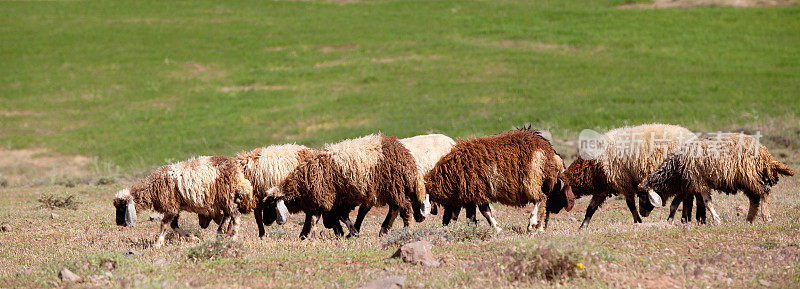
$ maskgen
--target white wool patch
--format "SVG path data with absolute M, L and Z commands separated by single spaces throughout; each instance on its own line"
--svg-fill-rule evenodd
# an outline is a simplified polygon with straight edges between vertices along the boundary
M 445 135 L 439 134 L 430 134 L 426 135 L 421 135 L 398 140 L 408 149 L 415 160 L 418 169 L 423 175 L 430 171 L 443 156 L 450 152 L 455 143 L 453 139 Z
M 543 171 L 543 167 L 545 163 L 545 155 L 540 149 L 534 152 L 531 160 L 526 177 L 523 181 L 524 191 L 529 201 L 534 201 L 538 204 L 543 198 L 543 194 L 541 191 L 541 187 L 543 184 L 544 178 Z
M 615 191 L 622 193 L 628 192 L 632 193 L 636 191 L 638 185 L 645 180 L 647 176 L 655 171 L 670 153 L 674 152 L 680 145 L 697 137 L 687 129 L 680 126 L 663 124 L 646 124 L 632 127 L 623 127 L 608 131 L 604 135 L 608 143 L 605 153 L 598 158 Z
M 324 149 L 329 152 L 335 164 L 344 177 L 362 192 L 366 192 L 366 190 L 372 177 L 371 172 L 383 158 L 381 141 L 383 136 L 380 134 L 371 134 L 360 138 L 346 140 L 335 144 L 327 144 Z
M 169 176 L 175 182 L 184 204 L 191 208 L 203 208 L 206 197 L 209 193 L 212 185 L 219 175 L 220 172 L 214 167 L 210 156 L 195 157 L 185 161 L 173 164 L 169 166 Z
M 129 187 L 124 189 L 120 190 L 115 194 L 115 199 L 126 199 L 132 197 Z
M 237 157 L 240 164 L 243 164 L 243 170 L 245 175 L 251 182 L 255 191 L 264 193 L 271 188 L 278 185 L 282 181 L 299 165 L 298 153 L 308 149 L 306 146 L 294 144 L 285 144 L 281 145 L 273 145 L 266 147 L 258 148 L 250 152 L 240 153 Z

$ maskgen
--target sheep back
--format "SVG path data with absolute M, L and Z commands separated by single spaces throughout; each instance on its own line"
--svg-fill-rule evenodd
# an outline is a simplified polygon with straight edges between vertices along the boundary
M 530 202 L 541 202 L 545 197 L 543 191 L 549 192 L 555 184 L 559 173 L 563 172 L 563 162 L 553 149 L 550 143 L 536 131 L 525 129 L 518 129 L 499 134 L 458 142 L 447 155 L 445 155 L 425 177 L 427 190 L 432 200 L 445 205 L 458 206 L 469 203 L 481 205 L 497 202 L 513 206 L 523 206 Z

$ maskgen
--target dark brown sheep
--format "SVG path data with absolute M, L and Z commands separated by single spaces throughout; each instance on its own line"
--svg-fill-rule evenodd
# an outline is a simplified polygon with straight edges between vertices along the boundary
M 497 231 L 501 230 L 492 216 L 489 204 L 497 202 L 511 206 L 523 206 L 534 202 L 534 209 L 529 219 L 528 230 L 543 230 L 550 212 L 557 213 L 563 208 L 570 210 L 575 201 L 569 186 L 563 180 L 564 162 L 540 132 L 525 128 L 494 135 L 486 136 L 457 143 L 449 153 L 443 157 L 425 177 L 426 189 L 432 201 L 449 207 L 464 207 L 471 204 L 476 205 L 492 227 Z
M 163 244 L 168 224 L 174 231 L 182 236 L 189 235 L 178 226 L 179 213 L 184 210 L 206 216 L 216 216 L 220 214 L 224 216 L 221 223 L 231 220 L 231 235 L 234 239 L 238 230 L 240 213 L 246 213 L 246 207 L 252 206 L 253 199 L 251 183 L 246 179 L 237 163 L 230 158 L 223 156 L 202 156 L 158 168 L 144 180 L 117 193 L 113 202 L 116 209 L 116 224 L 123 226 L 134 226 L 136 219 L 136 212 L 145 209 L 152 209 L 164 215 L 161 225 L 161 229 L 154 246 L 158 247 Z
M 304 227 L 300 235 L 301 239 L 305 239 L 312 233 L 317 222 L 323 213 L 330 212 L 332 218 L 345 221 L 351 232 L 356 232 L 346 216 L 357 206 L 389 206 L 390 212 L 382 226 L 381 233 L 387 232 L 398 214 L 402 217 L 405 225 L 409 226 L 412 213 L 417 221 L 424 220 L 425 189 L 422 176 L 418 173 L 414 158 L 404 146 L 395 138 L 378 134 L 350 140 L 326 146 L 324 150 L 318 151 L 305 162 L 301 163 L 286 179 L 268 193 L 274 199 L 283 200 L 290 213 L 305 212 L 306 218 Z

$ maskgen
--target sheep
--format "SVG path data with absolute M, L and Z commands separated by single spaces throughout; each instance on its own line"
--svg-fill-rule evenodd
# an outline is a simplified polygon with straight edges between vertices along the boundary
M 688 140 L 696 137 L 692 132 L 681 126 L 655 123 L 614 129 L 596 138 L 601 143 L 593 143 L 596 147 L 591 147 L 592 143 L 586 140 L 582 136 L 581 145 L 585 148 L 593 148 L 593 150 L 582 150 L 580 155 L 565 171 L 566 178 L 577 198 L 588 195 L 592 196 L 591 200 L 580 228 L 586 227 L 597 209 L 602 205 L 607 198 L 614 194 L 622 194 L 633 217 L 635 223 L 643 222 L 636 209 L 635 196 L 639 196 L 640 210 L 642 216 L 647 217 L 653 206 L 663 206 L 657 194 L 646 194 L 638 189 L 639 184 L 643 182 L 663 161 L 667 155 Z
M 323 150 L 317 151 L 306 161 L 300 164 L 277 186 L 268 191 L 268 195 L 277 200 L 282 200 L 290 213 L 306 212 L 305 223 L 300 235 L 300 239 L 306 239 L 313 233 L 317 222 L 323 213 L 328 212 L 333 220 L 339 219 L 345 222 L 351 232 L 356 232 L 346 216 L 357 206 L 378 206 L 389 205 L 391 212 L 383 222 L 380 234 L 385 234 L 390 229 L 395 218 L 400 214 L 406 227 L 410 225 L 409 221 L 412 213 L 417 221 L 423 221 L 428 213 L 423 210 L 430 205 L 426 198 L 423 176 L 418 173 L 413 156 L 396 138 L 373 133 L 363 137 L 326 145 Z
M 528 231 L 543 231 L 550 212 L 556 213 L 563 208 L 569 211 L 574 203 L 574 197 L 569 186 L 563 180 L 564 162 L 554 150 L 550 142 L 538 131 L 522 128 L 495 135 L 486 136 L 459 142 L 425 176 L 426 190 L 432 201 L 447 206 L 459 207 L 468 204 L 476 204 L 493 229 L 497 232 L 502 230 L 492 215 L 489 204 L 496 202 L 511 206 L 524 206 L 531 202 L 535 204 L 528 223 Z
M 441 157 L 448 153 L 455 144 L 454 140 L 446 135 L 438 134 L 429 134 L 427 135 L 420 135 L 399 140 L 402 145 L 411 153 L 415 160 L 418 172 L 422 176 L 432 169 Z M 364 218 L 371 208 L 367 206 L 360 206 L 354 227 L 355 229 L 355 234 L 351 233 L 352 236 L 357 236 Z M 445 217 L 450 216 L 450 212 L 454 209 L 447 207 Z M 322 216 L 324 221 L 330 218 L 327 214 Z M 337 224 L 326 225 L 326 227 L 336 227 Z M 334 228 L 335 232 L 342 229 Z
M 291 144 L 284 144 L 258 148 L 251 151 L 240 152 L 235 159 L 241 167 L 245 176 L 251 183 L 253 187 L 253 193 L 256 200 L 255 206 L 247 209 L 253 210 L 259 233 L 259 238 L 265 238 L 264 224 L 268 225 L 277 220 L 279 224 L 283 224 L 288 216 L 285 206 L 282 201 L 276 201 L 273 205 L 268 204 L 271 200 L 266 193 L 269 189 L 276 186 L 284 179 L 302 162 L 306 160 L 313 154 L 313 150 L 303 145 Z M 273 207 L 277 210 L 267 210 Z
M 717 134 L 685 143 L 662 163 L 655 172 L 648 176 L 647 181 L 641 184 L 640 188 L 659 195 L 663 199 L 673 197 L 691 200 L 691 196 L 702 195 L 702 203 L 717 223 L 721 223 L 721 219 L 714 208 L 711 197 L 711 191 L 715 190 L 734 195 L 739 191 L 743 191 L 749 199 L 750 206 L 746 220 L 752 224 L 760 207 L 764 222 L 772 221 L 769 208 L 771 203 L 770 190 L 778 181 L 780 175 L 793 176 L 795 172 L 785 164 L 773 157 L 766 148 L 756 138 L 740 133 L 717 133 Z M 671 208 L 670 215 L 673 216 L 677 205 Z M 684 217 L 688 209 L 684 208 Z M 687 214 L 691 213 L 690 207 Z M 697 210 L 701 210 L 700 204 Z
M 185 161 L 159 167 L 145 179 L 116 193 L 113 203 L 116 208 L 116 224 L 122 226 L 134 227 L 136 220 L 136 212 L 145 209 L 152 209 L 163 214 L 160 232 L 153 247 L 159 247 L 163 245 L 168 225 L 182 237 L 189 235 L 178 226 L 179 213 L 184 210 L 206 216 L 216 216 L 223 213 L 222 224 L 230 219 L 230 235 L 235 240 L 239 225 L 239 214 L 248 212 L 244 208 L 252 205 L 253 200 L 251 183 L 245 178 L 241 169 L 233 159 L 223 156 L 201 156 L 191 158 Z

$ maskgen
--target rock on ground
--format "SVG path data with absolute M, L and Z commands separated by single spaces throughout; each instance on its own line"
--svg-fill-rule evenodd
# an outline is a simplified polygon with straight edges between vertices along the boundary
M 402 260 L 409 263 L 427 266 L 437 266 L 440 264 L 433 255 L 431 251 L 432 244 L 425 240 L 408 243 L 402 246 L 393 254 L 392 258 L 402 258 Z
M 62 282 L 78 282 L 82 281 L 82 278 L 68 269 L 66 268 L 62 268 L 58 275 Z
M 374 279 L 369 281 L 362 286 L 357 289 L 388 289 L 403 288 L 405 285 L 405 278 L 398 276 L 391 276 L 386 278 Z

